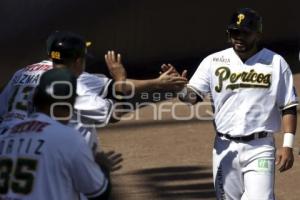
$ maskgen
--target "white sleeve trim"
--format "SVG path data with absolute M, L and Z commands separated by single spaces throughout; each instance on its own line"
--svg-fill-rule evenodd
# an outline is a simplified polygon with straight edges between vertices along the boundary
M 112 100 L 108 99 L 106 100 L 110 102 L 109 106 L 108 113 L 107 117 L 103 125 L 105 126 L 108 125 L 112 115 L 113 111 L 113 104 L 114 104 Z
M 85 196 L 89 198 L 93 198 L 99 196 L 105 192 L 108 186 L 108 180 L 106 179 L 104 179 L 103 184 L 99 189 L 93 192 L 89 193 L 85 193 Z
M 287 105 L 280 108 L 282 110 L 283 110 L 296 106 L 300 105 L 299 104 L 298 102 L 292 102 Z
M 106 97 L 109 91 L 108 90 L 109 87 L 112 82 L 112 79 L 110 79 L 106 77 L 105 77 L 107 79 L 107 83 L 106 81 L 105 85 L 98 95 L 100 95 L 102 97 Z M 101 78 L 104 78 L 104 77 L 100 75 L 98 74 L 95 75 Z
M 189 84 L 188 83 L 187 88 L 188 88 L 194 91 L 197 95 L 198 96 L 203 100 L 204 98 L 204 94 L 200 93 L 202 92 L 197 91 L 197 89 L 193 86 Z

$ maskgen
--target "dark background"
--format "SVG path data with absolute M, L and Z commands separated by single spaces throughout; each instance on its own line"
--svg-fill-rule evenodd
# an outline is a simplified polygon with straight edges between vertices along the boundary
M 0 0 L 0 22 L 1 26 L 0 39 L 0 70 L 0 85 L 4 84 L 10 77 L 16 69 L 46 58 L 45 49 L 45 41 L 49 33 L 55 30 L 68 30 L 80 33 L 93 43 L 89 51 L 98 57 L 97 62 L 87 68 L 87 71 L 107 73 L 103 57 L 107 50 L 115 50 L 121 53 L 130 78 L 148 78 L 157 76 L 161 63 L 172 63 L 181 70 L 185 68 L 189 70 L 189 76 L 191 76 L 203 57 L 215 51 L 228 47 L 225 29 L 232 13 L 237 9 L 243 7 L 249 7 L 258 11 L 263 17 L 263 44 L 284 56 L 288 61 L 294 73 L 300 72 L 299 59 L 299 48 L 300 18 L 298 1 L 287 0 L 283 1 L 266 1 L 258 0 L 244 1 L 230 0 L 224 1 L 174 0 L 43 0 Z

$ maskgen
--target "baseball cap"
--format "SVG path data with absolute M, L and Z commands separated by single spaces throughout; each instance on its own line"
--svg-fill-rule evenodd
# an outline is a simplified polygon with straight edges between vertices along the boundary
M 64 31 L 55 31 L 49 36 L 46 43 L 47 47 L 47 53 L 50 58 L 57 61 L 61 60 L 68 59 L 76 58 L 85 56 L 85 55 L 87 51 L 87 47 L 91 45 L 91 42 L 86 41 L 85 38 L 78 34 L 72 32 Z
M 232 16 L 229 24 L 227 28 L 227 31 L 234 30 L 242 30 L 251 31 L 262 32 L 262 17 L 255 11 L 249 8 L 242 8 L 235 12 Z
M 68 68 L 54 68 L 52 69 L 47 71 L 41 76 L 39 84 L 36 88 L 33 100 L 34 105 L 41 105 L 54 103 L 58 102 L 62 102 L 71 103 L 73 106 L 76 96 L 76 86 L 77 80 L 76 78 Z

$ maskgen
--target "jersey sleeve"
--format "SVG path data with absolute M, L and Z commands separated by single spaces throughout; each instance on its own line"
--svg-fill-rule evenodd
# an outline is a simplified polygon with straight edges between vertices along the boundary
M 190 80 L 187 86 L 189 88 L 196 92 L 200 97 L 203 97 L 203 95 L 208 95 L 206 94 L 210 93 L 210 76 L 211 78 L 210 69 L 210 57 L 207 57 L 201 62 L 196 71 Z
M 109 99 L 105 99 L 100 96 L 96 95 L 87 95 L 85 96 L 78 96 L 76 99 L 75 106 L 74 104 L 76 118 L 80 120 L 82 124 L 93 124 L 102 125 L 104 126 L 108 124 L 112 114 L 113 109 L 113 101 Z
M 98 95 L 102 97 L 106 97 L 108 92 L 109 85 L 111 84 L 112 80 L 105 76 L 100 74 L 92 74 L 84 72 L 78 77 L 77 82 L 77 93 L 79 96 L 90 95 Z
M 76 119 L 79 120 L 82 124 L 89 125 L 97 124 L 98 125 L 104 126 L 108 124 L 112 113 L 113 100 L 106 98 L 109 92 L 109 88 L 113 81 L 105 76 L 100 74 L 91 74 L 85 72 L 80 75 L 77 80 L 77 93 L 78 95 L 74 106 L 75 110 Z
M 97 197 L 98 196 L 105 192 L 108 186 L 108 181 L 101 169 L 98 165 L 94 160 L 93 155 L 91 150 L 85 142 L 83 138 L 82 139 L 77 132 L 79 142 L 77 143 L 76 150 L 73 155 L 73 158 L 70 167 L 70 171 L 74 185 L 77 191 L 84 194 L 89 198 Z
M 280 64 L 281 62 L 281 69 L 279 80 L 277 95 L 277 104 L 279 108 L 279 109 L 283 110 L 298 105 L 298 98 L 296 92 L 296 90 L 293 83 L 293 78 L 292 73 L 286 61 L 282 58 Z
M 15 79 L 17 79 L 20 74 L 21 70 L 18 70 L 9 81 L 1 92 L 0 97 L 0 119 L 7 111 L 8 113 L 9 103 L 9 98 L 11 98 L 12 93 L 14 90 L 14 84 Z
M 3 90 L 0 95 L 0 118 L 4 117 L 3 116 L 7 111 L 8 99 L 9 91 L 11 91 L 11 86 L 10 88 L 11 82 L 12 81 L 9 81 Z

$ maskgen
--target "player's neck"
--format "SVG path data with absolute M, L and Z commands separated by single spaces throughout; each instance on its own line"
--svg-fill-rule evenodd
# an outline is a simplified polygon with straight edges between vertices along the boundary
M 50 116 L 50 109 L 49 109 L 46 107 L 39 107 L 41 108 L 36 108 L 36 112 L 44 114 Z
M 47 106 L 43 106 L 45 107 L 38 108 L 37 107 L 36 112 L 42 113 L 63 124 L 68 124 L 69 120 L 70 113 L 69 112 L 71 111 L 61 108 L 63 109 L 52 109 L 54 110 L 50 111 L 51 108 Z
M 254 55 L 258 52 L 258 47 L 256 46 L 255 45 L 252 49 L 246 52 L 237 52 L 236 50 L 236 53 L 240 58 L 243 62 L 245 62 Z
M 78 66 L 77 68 L 75 64 L 74 66 L 74 63 L 69 63 L 67 64 L 53 64 L 53 68 L 68 68 L 73 74 L 73 76 L 74 74 L 77 78 L 82 72 L 81 68 L 83 67 L 79 67 L 80 70 L 78 70 Z
M 68 66 L 64 64 L 53 64 L 53 67 L 56 68 L 66 68 Z

